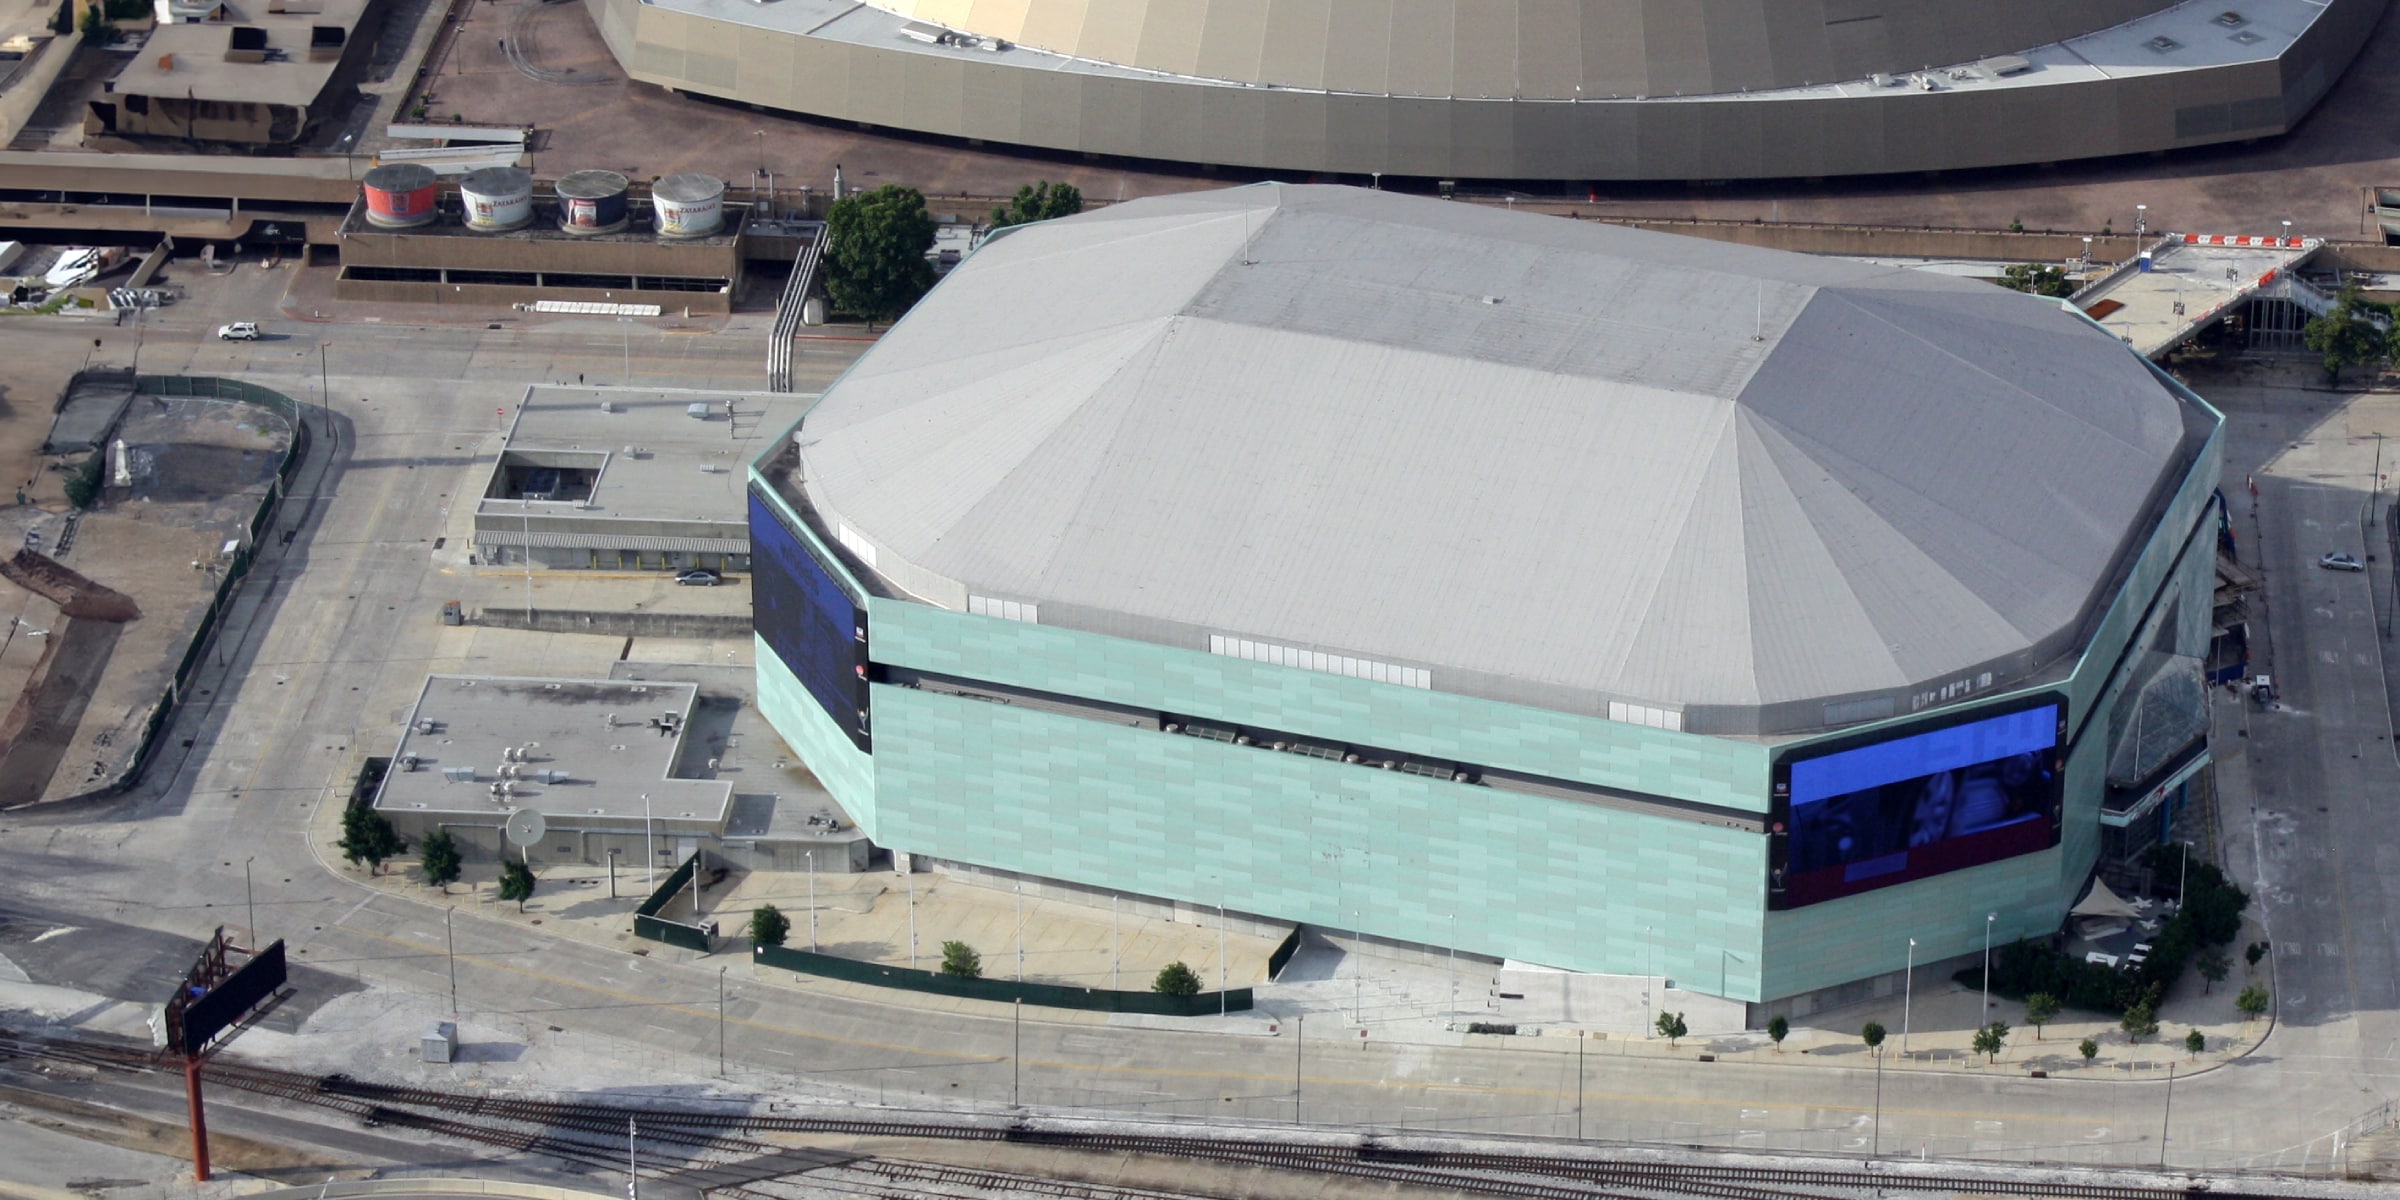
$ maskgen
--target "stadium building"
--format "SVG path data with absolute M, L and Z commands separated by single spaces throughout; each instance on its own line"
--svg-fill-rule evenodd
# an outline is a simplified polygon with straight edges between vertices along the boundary
M 856 364 L 753 469 L 751 511 L 760 702 L 768 718 L 880 847 L 1002 873 L 1587 972 L 1670 977 L 1681 987 L 1799 1014 L 1895 986 L 1913 937 L 1923 966 L 2012 938 L 2055 931 L 2105 852 L 2206 763 L 2201 667 L 2211 634 L 2219 416 L 2162 372 L 2062 304 L 1955 278 L 1341 187 L 1266 185 L 1137 201 L 1004 233 L 969 258 Z
M 1693 180 L 1826 176 L 1986 167 L 2158 151 L 2273 136 L 2294 127 L 2336 82 L 2385 10 L 2387 0 L 2232 0 L 2210 5 L 2148 0 L 1176 0 L 583 0 L 615 58 L 634 79 L 681 91 L 867 125 L 1051 150 L 1284 171 L 1517 180 Z

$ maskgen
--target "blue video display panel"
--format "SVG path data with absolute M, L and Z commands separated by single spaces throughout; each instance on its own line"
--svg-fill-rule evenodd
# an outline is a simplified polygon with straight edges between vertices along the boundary
M 1799 907 L 2045 849 L 2058 843 L 2063 792 L 2062 747 L 2064 705 L 2054 699 L 2002 713 L 1782 761 L 1777 768 L 1770 908 Z
M 868 618 L 806 546 L 755 491 L 750 496 L 749 521 L 752 556 L 754 627 L 781 661 L 823 709 L 863 752 L 870 749 L 868 706 Z

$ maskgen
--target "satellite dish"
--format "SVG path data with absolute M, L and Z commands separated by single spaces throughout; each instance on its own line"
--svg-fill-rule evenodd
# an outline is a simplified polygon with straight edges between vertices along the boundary
M 520 847 L 528 847 L 541 841 L 546 832 L 546 820 L 540 812 L 529 808 L 521 808 L 512 812 L 504 824 L 504 836 L 510 844 Z

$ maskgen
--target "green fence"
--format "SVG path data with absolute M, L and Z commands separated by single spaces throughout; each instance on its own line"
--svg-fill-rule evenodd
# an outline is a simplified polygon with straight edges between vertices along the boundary
M 183 653 L 171 681 L 146 721 L 130 766 L 124 776 L 86 796 L 115 794 L 137 783 L 152 758 L 180 700 L 192 682 L 231 605 L 236 584 L 250 571 L 256 542 L 272 520 L 310 443 L 310 432 L 297 402 L 279 392 L 238 381 L 212 377 L 137 376 L 136 395 L 213 398 L 261 406 L 285 418 L 292 434 L 273 482 L 248 521 L 250 546 L 238 549 L 226 565 L 211 600 Z
M 753 963 L 838 980 L 926 993 L 1006 1003 L 1016 1001 L 1046 1007 L 1173 1016 L 1200 1016 L 1253 1008 L 1253 990 L 1246 988 L 1185 996 L 1071 987 L 1059 985 L 943 975 L 935 972 L 871 963 L 785 947 L 754 946 Z
M 697 851 L 677 868 L 636 910 L 633 931 L 637 937 L 706 953 L 713 949 L 709 929 L 656 916 L 680 890 L 692 882 L 700 863 L 701 854 Z

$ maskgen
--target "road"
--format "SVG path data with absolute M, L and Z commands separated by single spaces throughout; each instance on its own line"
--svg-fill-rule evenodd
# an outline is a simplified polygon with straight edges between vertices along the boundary
M 894 1007 L 755 982 L 732 963 L 736 998 L 718 1023 L 719 961 L 549 940 L 461 909 L 455 923 L 457 998 L 467 1021 L 509 1066 L 499 1079 L 624 1090 L 705 1085 L 724 1035 L 747 1084 L 865 1104 L 1040 1108 L 1177 1118 L 1417 1127 L 1754 1148 L 2143 1164 L 2165 1157 L 2177 1167 L 2295 1164 L 2325 1135 L 2390 1093 L 2389 1043 L 2394 935 L 2382 909 L 2309 897 L 2374 886 L 2382 839 L 2367 818 L 2368 797 L 2393 795 L 2387 719 L 2358 577 L 2317 577 L 2295 565 L 2341 529 L 2342 493 L 2277 482 L 2262 500 L 2289 713 L 2261 715 L 2253 740 L 2279 791 L 2261 800 L 2260 875 L 2292 893 L 2272 905 L 2280 976 L 2294 1018 L 2250 1061 L 2178 1081 L 2033 1080 L 2020 1074 L 1872 1070 L 1576 1055 L 1529 1040 L 1521 1050 L 1385 1044 L 1344 1029 L 1311 1029 L 1305 1042 Z M 427 553 L 462 469 L 527 382 L 602 369 L 625 356 L 617 328 L 406 328 L 367 323 L 313 327 L 307 341 L 219 344 L 173 325 L 145 336 L 142 369 L 300 379 L 316 373 L 314 341 L 329 342 L 329 417 L 342 432 L 317 509 L 287 548 L 275 537 L 240 601 L 230 664 L 178 719 L 177 738 L 135 795 L 85 812 L 11 813 L 0 819 L 0 873 L 14 924 L 65 930 L 51 982 L 139 1001 L 152 981 L 103 963 L 127 938 L 201 938 L 244 905 L 246 861 L 265 935 L 287 939 L 296 960 L 404 1016 L 440 1013 L 451 984 L 442 910 L 426 899 L 366 889 L 314 853 L 303 829 L 326 821 L 361 757 L 381 750 L 437 651 Z M 246 1050 L 404 1070 L 415 1028 L 333 1024 L 334 998 L 318 995 L 285 1017 L 293 1038 L 259 1037 Z M 701 387 L 755 386 L 760 344 L 739 332 L 699 337 L 635 333 L 634 378 Z M 830 379 L 847 352 L 804 352 L 804 377 Z M 0 327 L 0 357 L 31 334 Z M 2337 890 L 2320 894 L 2309 872 L 2328 869 Z

